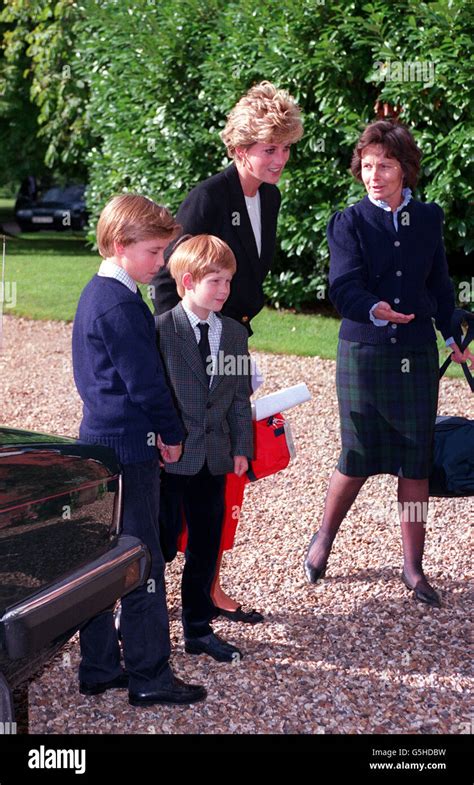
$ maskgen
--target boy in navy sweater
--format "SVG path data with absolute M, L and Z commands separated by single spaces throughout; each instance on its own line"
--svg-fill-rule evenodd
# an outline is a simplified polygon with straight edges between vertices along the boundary
M 80 428 L 80 439 L 113 447 L 123 467 L 123 533 L 138 537 L 149 547 L 152 560 L 150 576 L 154 592 L 145 584 L 122 598 L 121 627 L 126 673 L 121 671 L 119 646 L 111 609 L 92 619 L 81 631 L 80 690 L 82 694 L 95 695 L 112 688 L 129 688 L 129 702 L 136 706 L 148 706 L 159 703 L 191 703 L 207 697 L 204 687 L 186 684 L 174 676 L 169 665 L 170 645 L 164 578 L 164 561 L 159 542 L 158 520 L 159 508 L 159 447 L 165 464 L 179 461 L 184 431 L 173 403 L 157 348 L 154 320 L 138 289 L 136 282 L 148 283 L 164 263 L 163 251 L 179 229 L 170 213 L 146 197 L 128 194 L 115 197 L 104 208 L 97 225 L 97 244 L 103 260 L 98 273 L 86 286 L 80 298 L 74 323 L 72 347 L 75 383 L 83 402 L 83 418 Z

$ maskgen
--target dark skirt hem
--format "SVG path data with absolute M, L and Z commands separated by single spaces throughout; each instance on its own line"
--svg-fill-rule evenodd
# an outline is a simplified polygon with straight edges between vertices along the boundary
M 416 480 L 428 480 L 432 471 L 429 471 L 425 476 L 408 476 L 399 470 L 399 471 L 389 468 L 378 468 L 377 470 L 373 470 L 363 474 L 351 473 L 342 469 L 339 461 L 336 467 L 340 473 L 347 477 L 356 478 L 366 478 L 379 475 L 391 475 L 400 478 Z M 409 473 L 413 475 L 413 472 Z

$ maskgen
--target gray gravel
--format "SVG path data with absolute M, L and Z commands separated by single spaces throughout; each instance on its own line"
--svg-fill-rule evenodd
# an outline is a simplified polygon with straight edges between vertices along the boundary
M 191 707 L 130 708 L 123 693 L 108 693 L 95 699 L 80 696 L 77 690 L 78 641 L 76 636 L 29 686 L 30 733 L 318 733 L 325 734 L 370 733 L 472 733 L 474 710 L 471 698 L 472 676 L 468 656 L 473 600 L 469 584 L 473 500 L 432 500 L 424 569 L 444 600 L 440 610 L 417 604 L 400 582 L 401 540 L 395 512 L 396 478 L 379 476 L 368 481 L 340 531 L 329 563 L 327 578 L 314 588 L 306 583 L 301 566 L 310 536 L 320 523 L 326 487 L 340 448 L 333 362 L 314 358 L 256 355 L 266 370 L 266 383 L 260 394 L 305 381 L 314 398 L 289 414 L 299 455 L 284 473 L 248 486 L 235 549 L 225 557 L 224 585 L 235 597 L 266 614 L 266 623 L 253 627 L 216 620 L 214 630 L 240 647 L 246 656 L 239 665 L 219 664 L 208 658 L 185 655 L 180 617 L 179 585 L 182 556 L 168 568 L 167 579 L 172 632 L 173 666 L 180 677 L 208 686 L 208 701 Z M 73 384 L 70 356 L 71 325 L 6 317 L 4 353 L 0 360 L 2 422 L 14 426 L 76 436 L 80 419 L 80 403 Z M 443 380 L 439 413 L 474 417 L 474 398 L 463 380 Z

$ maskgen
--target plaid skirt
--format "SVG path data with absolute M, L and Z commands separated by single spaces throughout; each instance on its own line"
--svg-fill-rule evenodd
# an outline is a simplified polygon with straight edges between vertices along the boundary
M 439 381 L 439 359 L 435 342 L 418 346 L 410 345 L 373 345 L 339 339 L 337 359 L 336 381 L 340 418 L 342 449 L 338 464 L 339 471 L 345 475 L 362 477 L 384 473 L 412 479 L 425 479 L 431 474 L 435 421 L 437 412 Z

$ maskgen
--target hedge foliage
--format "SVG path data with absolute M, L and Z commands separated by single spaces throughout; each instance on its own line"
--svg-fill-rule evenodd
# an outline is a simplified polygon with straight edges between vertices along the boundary
M 417 197 L 441 204 L 446 214 L 446 244 L 453 269 L 473 247 L 472 133 L 469 111 L 472 94 L 468 87 L 472 58 L 472 39 L 464 0 L 441 0 L 437 2 L 365 0 L 281 0 L 135 0 L 130 4 L 119 0 L 62 0 L 58 2 L 10 0 L 2 13 L 3 24 L 10 28 L 6 59 L 11 69 L 19 55 L 19 40 L 27 43 L 21 55 L 30 59 L 31 100 L 39 111 L 39 135 L 47 143 L 46 162 L 66 175 L 86 169 L 89 186 L 88 199 L 92 214 L 91 233 L 100 208 L 112 193 L 133 189 L 160 200 L 176 210 L 191 186 L 226 165 L 225 151 L 218 134 L 233 103 L 255 82 L 266 78 L 289 90 L 298 99 L 305 118 L 305 136 L 291 153 L 291 160 L 280 183 L 282 199 L 276 272 L 266 282 L 271 301 L 297 308 L 315 302 L 326 282 L 328 259 L 325 231 L 331 213 L 362 197 L 363 187 L 351 178 L 348 169 L 352 148 L 364 125 L 375 118 L 374 106 L 402 107 L 401 119 L 411 127 L 425 155 Z

